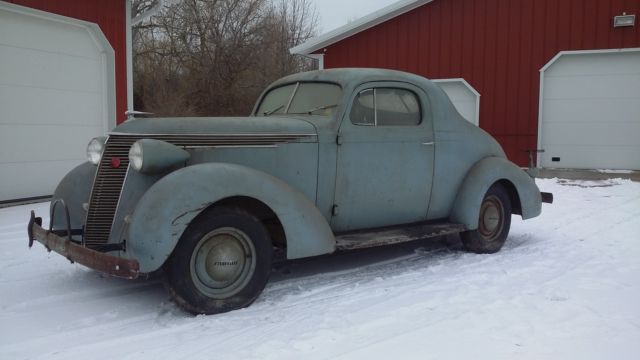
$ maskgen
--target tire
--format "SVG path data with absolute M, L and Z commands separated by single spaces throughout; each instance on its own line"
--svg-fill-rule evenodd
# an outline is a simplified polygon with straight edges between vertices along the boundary
M 465 250 L 470 252 L 482 254 L 489 254 L 498 252 L 504 244 L 507 238 L 510 229 L 511 217 L 511 204 L 509 196 L 506 189 L 499 184 L 494 184 L 487 192 L 484 197 L 480 208 L 478 229 L 461 233 L 460 236 Z
M 216 314 L 247 307 L 257 298 L 264 288 L 270 275 L 272 262 L 272 243 L 266 228 L 255 216 L 241 209 L 235 208 L 217 207 L 197 217 L 187 228 L 166 265 L 165 284 L 173 301 L 184 310 L 194 314 Z

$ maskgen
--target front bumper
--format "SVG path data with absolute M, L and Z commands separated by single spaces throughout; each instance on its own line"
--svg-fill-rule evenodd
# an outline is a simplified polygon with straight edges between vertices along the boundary
M 64 238 L 42 228 L 42 218 L 35 218 L 35 213 L 31 210 L 31 216 L 28 224 L 29 244 L 31 248 L 35 239 L 46 247 L 48 251 L 54 251 L 63 256 L 73 263 L 76 262 L 97 271 L 121 278 L 134 279 L 139 276 L 139 263 L 135 260 L 126 259 L 93 250 Z

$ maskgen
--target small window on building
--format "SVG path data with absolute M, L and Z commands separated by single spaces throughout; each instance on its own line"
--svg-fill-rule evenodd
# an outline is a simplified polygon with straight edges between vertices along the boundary
M 409 90 L 393 88 L 377 88 L 362 91 L 357 95 L 352 106 L 350 116 L 352 123 L 357 125 L 382 126 L 414 126 L 420 124 L 421 120 L 421 114 L 419 101 L 416 95 Z

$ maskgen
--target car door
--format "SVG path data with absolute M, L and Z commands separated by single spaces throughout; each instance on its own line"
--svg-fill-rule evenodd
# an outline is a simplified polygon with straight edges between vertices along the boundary
M 416 222 L 426 220 L 433 175 L 434 155 L 434 141 L 430 108 L 428 98 L 422 90 L 408 83 L 380 82 L 366 84 L 357 88 L 352 97 L 340 125 L 338 139 L 336 187 L 331 225 L 336 232 Z

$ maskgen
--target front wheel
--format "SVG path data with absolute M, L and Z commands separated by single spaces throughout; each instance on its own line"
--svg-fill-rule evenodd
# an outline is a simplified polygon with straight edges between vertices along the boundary
M 173 300 L 183 309 L 194 314 L 212 314 L 230 311 L 248 306 L 255 300 L 265 287 L 271 270 L 272 254 L 272 244 L 268 233 L 264 226 L 255 216 L 241 209 L 220 207 L 211 210 L 195 219 L 182 236 L 167 265 L 166 284 Z
M 498 252 L 504 244 L 507 238 L 509 232 L 511 220 L 511 205 L 509 196 L 505 188 L 499 184 L 494 184 L 487 192 L 484 197 L 480 208 L 478 229 L 464 232 L 460 234 L 464 249 L 471 252 L 488 254 Z

